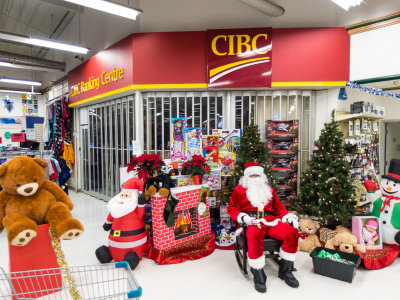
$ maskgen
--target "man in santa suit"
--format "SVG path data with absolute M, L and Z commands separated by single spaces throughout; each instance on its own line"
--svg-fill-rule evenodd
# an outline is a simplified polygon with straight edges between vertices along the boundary
M 255 289 L 259 292 L 266 292 L 266 275 L 263 269 L 265 263 L 265 259 L 263 251 L 263 245 L 264 235 L 278 240 L 283 241 L 279 254 L 281 259 L 278 276 L 287 284 L 292 287 L 298 287 L 299 283 L 292 273 L 293 269 L 293 263 L 297 252 L 299 233 L 294 227 L 298 228 L 298 218 L 293 214 L 289 213 L 280 201 L 272 187 L 268 186 L 268 179 L 264 173 L 264 169 L 257 163 L 248 162 L 245 167 L 244 176 L 240 179 L 239 184 L 232 193 L 228 207 L 228 211 L 231 218 L 235 220 L 240 224 L 246 224 L 248 227 L 246 232 L 248 241 L 248 260 L 254 279 Z M 286 224 L 286 222 L 290 223 L 293 225 Z
M 109 247 L 103 245 L 96 250 L 96 256 L 101 263 L 109 263 L 113 259 L 116 261 L 127 261 L 132 270 L 136 268 L 146 248 L 147 236 L 144 228 L 143 217 L 145 208 L 144 207 L 146 201 L 145 196 L 140 192 L 143 188 L 143 183 L 137 178 L 131 178 L 123 185 L 121 193 L 111 199 L 108 203 L 108 207 L 109 213 L 106 221 L 103 226 L 104 230 L 108 231 L 111 229 L 108 240 Z

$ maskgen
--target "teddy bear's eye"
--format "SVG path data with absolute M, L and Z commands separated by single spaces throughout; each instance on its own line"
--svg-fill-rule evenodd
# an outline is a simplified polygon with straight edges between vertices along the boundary
M 22 186 L 20 184 L 16 184 L 17 188 L 18 187 Z
M 33 182 L 37 182 L 37 181 L 36 177 L 33 181 Z

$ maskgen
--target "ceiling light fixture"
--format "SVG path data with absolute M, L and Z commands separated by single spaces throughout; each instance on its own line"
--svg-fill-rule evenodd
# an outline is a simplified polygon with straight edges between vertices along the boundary
M 86 1 L 78 0 L 63 0 L 65 1 L 76 4 L 105 12 L 123 17 L 134 20 L 136 20 L 136 16 L 143 12 L 141 10 L 122 5 L 107 1 L 101 0 L 84 0 Z
M 8 78 L 2 77 L 4 78 L 0 78 L 0 82 L 3 82 L 17 84 L 25 85 L 36 86 L 41 86 L 41 82 L 26 80 L 18 79 Z
M 260 11 L 272 17 L 278 17 L 283 15 L 285 11 L 286 10 L 282 7 L 271 2 L 267 0 L 239 0 L 239 1 Z
M 0 89 L 0 92 L 5 93 L 10 93 L 25 94 L 30 94 L 39 95 L 42 93 L 33 92 L 29 91 L 25 91 L 11 90 Z
M 364 1 L 362 0 L 330 0 L 332 1 L 341 7 L 345 10 L 348 11 L 350 7 L 359 5 Z
M 57 42 L 51 40 L 47 40 L 33 37 L 0 31 L 0 39 L 3 40 L 12 41 L 20 43 L 32 45 L 42 47 L 54 49 L 71 52 L 85 54 L 90 50 L 88 48 Z

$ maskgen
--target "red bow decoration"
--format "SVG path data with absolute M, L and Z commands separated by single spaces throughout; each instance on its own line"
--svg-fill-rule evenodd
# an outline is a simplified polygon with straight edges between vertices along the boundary
M 385 196 L 385 201 L 384 199 L 383 204 L 380 210 L 380 212 L 384 212 L 383 211 L 386 205 L 390 207 L 390 202 L 392 199 L 399 200 L 400 200 L 400 198 L 399 197 L 391 196 L 390 196 L 383 194 L 384 198 Z

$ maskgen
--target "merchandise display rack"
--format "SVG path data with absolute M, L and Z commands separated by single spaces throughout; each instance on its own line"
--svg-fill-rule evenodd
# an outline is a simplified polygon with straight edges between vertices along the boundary
M 351 171 L 351 178 L 362 183 L 366 180 L 371 180 L 377 184 L 378 184 L 379 180 L 379 121 L 385 117 L 379 115 L 364 113 L 351 114 L 347 112 L 340 111 L 336 111 L 335 116 L 335 120 L 339 122 L 339 128 L 344 136 L 344 146 L 348 153 L 346 157 L 350 165 Z M 360 197 L 356 206 L 368 209 L 370 202 L 366 199 L 366 195 L 362 191 Z
M 277 195 L 284 205 L 291 204 L 293 198 L 297 196 L 297 181 L 298 159 L 298 120 L 284 121 L 269 120 L 266 122 L 267 144 L 272 170 L 275 178 L 276 190 Z

